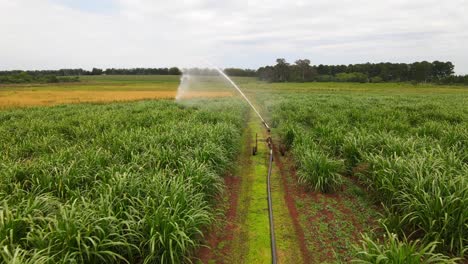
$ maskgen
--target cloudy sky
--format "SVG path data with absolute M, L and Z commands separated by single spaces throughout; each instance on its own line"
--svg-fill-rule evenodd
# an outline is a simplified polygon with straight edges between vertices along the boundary
M 161 0 L 0 0 L 0 69 L 40 69 L 108 67 L 130 67 L 203 66 L 203 61 L 207 60 L 222 67 L 246 67 L 253 68 L 274 63 L 276 58 L 283 57 L 291 62 L 300 58 L 309 58 L 313 64 L 342 64 L 385 61 L 394 62 L 410 62 L 422 60 L 451 60 L 456 66 L 456 73 L 468 75 L 468 0 L 394 0 L 390 1 L 376 0 Z

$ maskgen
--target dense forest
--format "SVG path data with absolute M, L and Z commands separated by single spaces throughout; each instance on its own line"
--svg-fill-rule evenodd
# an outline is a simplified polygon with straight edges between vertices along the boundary
M 176 66 L 171 68 L 142 68 L 120 69 L 113 68 L 102 70 L 104 69 L 94 68 L 90 71 L 82 69 L 71 69 L 49 70 L 23 71 L 19 70 L 9 71 L 0 71 L 0 84 L 31 83 L 47 83 L 70 82 L 75 82 L 79 81 L 79 76 L 88 75 L 162 75 L 182 75 L 181 71 Z
M 406 63 L 373 63 L 342 65 L 311 65 L 309 59 L 298 60 L 293 64 L 288 63 L 285 59 L 276 59 L 276 65 L 262 67 L 257 70 L 257 75 L 260 80 L 272 82 L 304 82 L 311 81 L 328 82 L 332 81 L 341 82 L 404 82 L 425 83 L 429 82 L 445 84 L 468 84 L 468 75 L 462 76 L 458 76 L 454 75 L 454 65 L 450 62 L 442 62 L 438 61 L 430 62 L 425 61 L 408 64 Z
M 0 71 L 0 76 L 16 74 L 25 72 L 26 73 L 33 76 L 43 76 L 47 75 L 62 76 L 70 76 L 93 75 L 100 75 L 104 74 L 111 75 L 180 75 L 181 71 L 176 66 L 171 68 L 141 68 L 119 69 L 112 68 L 108 69 L 104 69 L 94 68 L 90 71 L 82 69 L 71 69 L 49 70 L 23 71 L 19 70 L 9 71 Z
M 172 68 L 144 68 L 122 69 L 114 69 L 114 68 L 103 70 L 98 69 L 94 69 L 93 68 L 94 74 L 96 70 L 101 71 L 101 74 L 112 75 L 181 75 L 182 73 L 179 68 L 175 67 L 170 67 Z
M 32 74 L 25 72 L 17 71 L 19 72 L 15 72 L 7 74 L 0 74 L 0 84 L 9 84 L 32 83 L 51 83 L 72 82 L 76 82 L 80 79 L 76 76 L 58 76 L 51 74 Z
M 297 60 L 294 64 L 290 64 L 284 59 L 277 59 L 277 64 L 273 66 L 267 66 L 261 67 L 257 70 L 236 68 L 227 68 L 223 70 L 228 76 L 257 77 L 262 81 L 273 82 L 360 82 L 365 83 L 370 82 L 374 83 L 387 82 L 437 83 L 440 84 L 464 84 L 468 85 L 468 75 L 454 75 L 454 66 L 452 62 L 442 62 L 438 61 L 430 62 L 425 61 L 410 63 L 372 63 L 341 65 L 311 65 L 310 60 L 306 59 Z M 184 69 L 184 72 L 194 75 L 218 75 L 217 70 L 206 68 L 191 68 L 189 69 Z

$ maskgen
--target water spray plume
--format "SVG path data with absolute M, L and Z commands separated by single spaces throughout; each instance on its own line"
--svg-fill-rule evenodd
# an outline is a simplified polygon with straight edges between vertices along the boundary
M 203 64 L 207 64 L 208 65 L 214 69 L 225 79 L 234 87 L 250 106 L 254 111 L 256 114 L 260 119 L 265 127 L 266 127 L 269 132 L 270 128 L 264 119 L 259 112 L 248 98 L 242 91 L 238 85 L 227 75 L 219 68 L 215 66 L 211 63 L 203 59 L 202 58 L 200 62 L 204 61 L 203 62 Z M 177 93 L 176 98 L 177 101 L 182 99 L 184 96 L 188 91 L 190 86 L 190 82 L 193 76 L 189 75 L 189 71 L 183 71 L 183 75 L 181 76 L 180 83 Z
M 179 87 L 177 92 L 176 99 L 178 101 L 183 98 L 187 91 L 189 87 L 189 83 L 190 79 L 191 78 L 189 74 L 184 73 L 181 77 Z
M 241 95 L 247 102 L 261 120 L 264 126 L 269 130 L 270 130 L 270 128 L 264 119 L 251 102 L 248 98 L 237 85 L 231 78 L 224 73 L 221 69 L 217 67 L 212 65 L 212 67 L 222 75 Z

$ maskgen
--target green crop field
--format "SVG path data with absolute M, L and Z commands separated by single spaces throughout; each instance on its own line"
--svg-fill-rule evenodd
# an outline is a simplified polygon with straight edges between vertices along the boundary
M 256 134 L 263 145 L 267 136 L 255 114 L 238 98 L 187 99 L 181 103 L 170 99 L 155 99 L 167 92 L 173 99 L 181 76 L 103 76 L 82 76 L 79 83 L 1 86 L 0 97 L 6 103 L 0 114 L 0 263 L 178 263 L 191 262 L 216 263 L 226 261 L 230 263 L 271 262 L 266 196 L 267 146 L 262 145 L 258 156 L 250 155 Z M 463 86 L 415 85 L 404 83 L 266 83 L 253 78 L 234 78 L 271 126 L 275 150 L 273 173 L 273 191 L 279 263 L 333 263 L 338 262 L 379 263 L 450 263 L 466 261 L 468 245 L 468 89 Z M 92 99 L 102 93 L 109 99 L 95 103 L 57 99 L 56 103 L 13 105 L 6 98 L 15 96 L 25 101 L 24 95 L 17 92 L 27 92 L 32 100 L 40 94 L 49 100 L 51 96 L 86 96 Z M 192 77 L 191 89 L 217 94 L 237 94 L 220 77 Z M 108 102 L 124 98 L 135 102 Z M 287 150 L 283 158 L 278 149 Z
M 106 105 L 89 104 L 5 111 L 0 112 L 0 214 L 1 260 L 7 263 L 170 263 L 181 262 L 191 254 L 202 238 L 201 230 L 212 222 L 216 213 L 213 209 L 213 200 L 222 190 L 222 176 L 231 166 L 231 162 L 238 150 L 246 107 L 238 101 L 213 100 L 207 105 L 201 102 L 195 106 L 179 105 L 171 101 L 145 101 L 134 103 L 117 103 Z
M 284 144 L 291 149 L 298 168 L 299 180 L 319 192 L 332 192 L 337 190 L 343 182 L 342 178 L 347 175 L 354 175 L 373 191 L 379 199 L 385 205 L 384 222 L 389 229 L 401 234 L 412 234 L 425 242 L 438 241 L 437 249 L 461 256 L 468 248 L 468 165 L 468 113 L 466 105 L 468 96 L 452 95 L 418 95 L 406 96 L 334 94 L 280 96 L 270 101 L 267 106 L 272 115 L 272 123 L 278 130 Z
M 284 145 L 291 150 L 298 173 L 298 181 L 317 192 L 334 193 L 341 189 L 344 177 L 352 177 L 361 182 L 384 207 L 380 222 L 388 231 L 396 234 L 406 242 L 393 248 L 391 244 L 377 247 L 369 236 L 365 236 L 364 250 L 357 257 L 372 264 L 382 257 L 391 255 L 390 250 L 394 254 L 403 254 L 405 250 L 414 253 L 426 246 L 434 252 L 463 257 L 468 249 L 468 90 L 462 88 L 448 89 L 433 86 L 407 87 L 400 85 L 332 84 L 322 87 L 318 84 L 310 85 L 312 91 L 307 93 L 307 84 L 282 85 L 284 90 L 274 89 L 274 93 L 263 92 L 258 101 L 270 116 L 271 124 Z M 413 263 L 419 263 L 423 257 L 431 258 L 427 255 L 414 257 Z M 419 242 L 412 250 L 406 240 Z M 444 257 L 432 255 L 436 262 L 443 262 Z M 291 93 L 289 89 L 299 89 L 300 93 Z

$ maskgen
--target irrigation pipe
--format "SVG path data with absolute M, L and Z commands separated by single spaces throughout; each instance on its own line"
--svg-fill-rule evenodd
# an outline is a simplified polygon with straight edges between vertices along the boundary
M 277 263 L 276 244 L 274 228 L 273 210 L 272 206 L 271 185 L 271 176 L 273 161 L 273 154 L 272 141 L 270 137 L 270 142 L 268 143 L 270 155 L 269 162 L 268 174 L 267 179 L 267 189 L 268 203 L 269 215 L 270 233 L 271 249 L 272 259 L 272 263 L 275 264 Z

